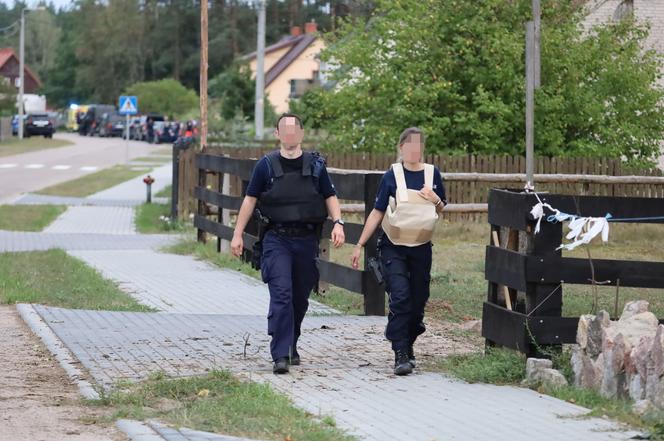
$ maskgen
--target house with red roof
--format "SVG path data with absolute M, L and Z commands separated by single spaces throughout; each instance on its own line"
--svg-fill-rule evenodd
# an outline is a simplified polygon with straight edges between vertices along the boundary
M 278 114 L 288 111 L 290 100 L 298 98 L 310 87 L 320 82 L 320 61 L 317 57 L 325 47 L 323 39 L 318 36 L 316 22 L 305 23 L 304 34 L 299 26 L 292 27 L 290 35 L 265 48 L 264 70 L 265 76 L 265 91 L 268 99 Z M 253 77 L 255 77 L 256 69 L 256 54 L 255 52 L 242 57 L 248 63 Z
M 18 88 L 19 84 L 19 79 L 20 63 L 18 57 L 12 48 L 0 48 L 0 79 L 8 82 Z M 41 86 L 41 83 L 37 76 L 26 66 L 24 66 L 24 76 L 25 80 L 24 93 L 29 94 L 35 94 Z

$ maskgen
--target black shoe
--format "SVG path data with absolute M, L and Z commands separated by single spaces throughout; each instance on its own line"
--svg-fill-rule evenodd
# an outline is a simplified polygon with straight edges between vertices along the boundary
M 298 366 L 302 363 L 301 362 L 300 356 L 296 350 L 294 350 L 290 359 L 290 365 L 297 366 Z
M 285 374 L 289 372 L 288 361 L 288 360 L 285 356 L 274 361 L 273 369 L 273 373 L 276 374 Z
M 411 374 L 413 372 L 413 368 L 410 363 L 407 350 L 399 350 L 395 352 L 395 361 L 394 374 L 400 376 Z
M 413 345 L 409 346 L 408 353 L 409 362 L 413 369 L 416 368 L 416 359 L 414 354 Z

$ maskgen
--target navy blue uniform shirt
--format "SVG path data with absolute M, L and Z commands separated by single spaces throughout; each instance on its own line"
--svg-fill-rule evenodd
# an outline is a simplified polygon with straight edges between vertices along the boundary
M 262 193 L 268 190 L 271 174 L 269 160 L 267 157 L 263 157 L 256 165 L 253 171 L 252 176 L 248 185 L 246 195 L 249 196 L 259 198 Z M 318 180 L 318 192 L 326 199 L 337 194 L 325 167 L 323 167 Z M 303 154 L 299 157 L 291 160 L 280 155 L 279 159 L 284 173 L 292 172 L 301 172 L 303 164 Z
M 390 168 L 383 176 L 378 190 L 374 208 L 379 211 L 385 212 L 389 203 L 389 196 L 395 197 L 397 185 L 393 170 Z M 424 170 L 418 171 L 409 171 L 404 166 L 404 172 L 407 188 L 418 191 L 422 189 L 424 185 Z M 446 203 L 446 194 L 439 168 L 434 166 L 433 190 L 444 203 Z

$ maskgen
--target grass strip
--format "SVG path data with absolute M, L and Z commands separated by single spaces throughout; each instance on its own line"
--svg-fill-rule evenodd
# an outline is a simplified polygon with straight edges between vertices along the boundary
M 41 231 L 66 210 L 66 206 L 56 205 L 0 205 L 0 230 L 21 231 L 30 231 L 34 232 Z

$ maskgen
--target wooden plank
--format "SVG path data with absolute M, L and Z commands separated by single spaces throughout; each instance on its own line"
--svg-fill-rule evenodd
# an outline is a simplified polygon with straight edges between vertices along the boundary
M 487 302 L 483 303 L 482 328 L 482 336 L 492 343 L 517 350 L 524 353 L 529 352 L 530 340 L 527 335 L 525 325 L 526 317 L 521 313 L 514 311 L 510 311 L 500 306 Z
M 664 262 L 636 261 L 593 259 L 593 264 L 595 272 L 595 281 L 608 285 L 615 286 L 618 278 L 622 287 L 659 288 L 664 288 Z M 528 256 L 525 266 L 525 279 L 530 282 L 554 284 L 562 282 L 572 284 L 592 284 L 590 265 L 588 259 L 548 256 Z
M 527 257 L 515 251 L 495 246 L 487 246 L 485 254 L 485 277 L 488 281 L 520 291 L 526 291 L 527 287 L 526 276 L 526 265 Z
M 224 195 L 217 191 L 210 190 L 206 188 L 196 187 L 194 192 L 196 199 L 200 200 L 212 205 L 231 210 L 239 210 L 243 200 L 243 198 L 239 197 Z
M 249 180 L 253 171 L 254 166 L 257 161 L 253 159 L 236 159 L 228 158 L 206 154 L 198 154 L 196 157 L 196 168 L 223 173 L 228 173 L 238 176 L 244 180 Z
M 217 237 L 227 240 L 232 240 L 234 230 L 232 227 L 226 226 L 215 221 L 210 220 L 203 216 L 197 214 L 194 217 L 194 226 L 198 229 L 216 236 Z M 243 234 L 244 248 L 250 250 L 251 250 L 258 238 L 249 234 L 245 233 Z
M 534 338 L 538 345 L 575 344 L 579 318 L 577 317 L 558 317 L 537 316 L 531 317 L 527 320 L 529 332 Z
M 363 271 L 356 270 L 352 268 L 332 262 L 326 261 L 319 261 L 319 271 L 321 279 L 329 283 L 334 285 L 356 293 L 362 293 L 363 284 L 362 283 L 362 275 Z
M 336 192 L 339 199 L 364 201 L 364 175 L 362 172 L 342 173 L 341 170 L 328 169 L 330 177 L 335 186 Z

